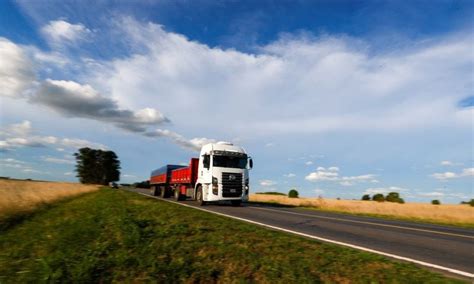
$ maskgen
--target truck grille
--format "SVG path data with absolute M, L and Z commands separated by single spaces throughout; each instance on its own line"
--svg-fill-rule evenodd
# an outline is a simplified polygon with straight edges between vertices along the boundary
M 225 197 L 238 197 L 242 196 L 242 174 L 238 173 L 222 173 L 222 196 Z

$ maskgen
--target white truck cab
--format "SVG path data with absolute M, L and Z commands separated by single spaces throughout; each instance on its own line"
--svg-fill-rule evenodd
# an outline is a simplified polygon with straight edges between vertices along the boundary
M 198 176 L 196 184 L 196 199 L 202 204 L 207 202 L 224 201 L 231 201 L 233 205 L 239 205 L 243 201 L 248 201 L 249 187 L 249 171 L 253 166 L 253 162 L 242 147 L 236 146 L 228 142 L 219 142 L 204 145 L 201 150 L 199 159 L 198 172 Z

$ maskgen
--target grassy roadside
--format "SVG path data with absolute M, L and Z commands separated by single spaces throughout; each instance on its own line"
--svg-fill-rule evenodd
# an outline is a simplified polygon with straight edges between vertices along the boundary
M 0 233 L 0 282 L 6 283 L 48 281 L 73 282 L 207 282 L 281 282 L 302 283 L 310 282 L 367 283 L 387 282 L 394 283 L 455 283 L 460 282 L 406 263 L 395 262 L 380 256 L 337 246 L 318 242 L 280 232 L 273 231 L 208 213 L 148 198 L 128 192 L 104 189 L 97 192 L 84 195 L 72 200 L 62 201 L 47 210 L 43 210 L 18 225 Z

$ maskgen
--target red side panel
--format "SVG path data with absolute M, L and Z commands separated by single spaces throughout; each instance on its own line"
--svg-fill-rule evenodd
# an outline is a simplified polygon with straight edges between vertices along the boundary
M 150 182 L 152 184 L 157 184 L 166 183 L 166 179 L 167 175 L 168 174 L 164 173 L 159 175 L 153 176 L 151 177 Z
M 174 170 L 171 172 L 171 176 L 170 183 L 175 184 L 193 184 L 196 182 L 197 178 L 197 172 L 199 159 L 193 158 L 192 158 L 188 167 L 178 169 Z

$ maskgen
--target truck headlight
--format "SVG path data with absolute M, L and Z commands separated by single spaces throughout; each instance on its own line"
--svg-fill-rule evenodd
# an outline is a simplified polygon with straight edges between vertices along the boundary
M 212 191 L 214 195 L 218 195 L 218 179 L 216 177 L 212 177 Z

